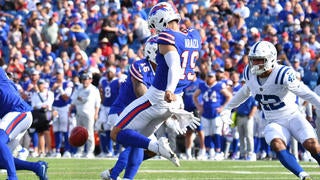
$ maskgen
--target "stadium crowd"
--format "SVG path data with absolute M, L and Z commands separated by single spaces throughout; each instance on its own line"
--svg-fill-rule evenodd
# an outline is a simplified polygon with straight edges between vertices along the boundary
M 158 0 L 131 1 L 125 0 L 29 0 L 1 1 L 0 18 L 0 64 L 17 86 L 24 100 L 40 111 L 34 111 L 34 123 L 21 143 L 35 157 L 83 157 L 92 158 L 92 143 L 98 143 L 93 138 L 93 131 L 96 131 L 96 138 L 107 132 L 97 109 L 88 111 L 88 107 L 97 108 L 104 108 L 111 105 L 101 103 L 101 106 L 93 102 L 86 104 L 85 98 L 100 101 L 100 97 L 93 97 L 97 90 L 81 91 L 82 87 L 91 83 L 102 92 L 101 100 L 113 93 L 114 89 L 102 89 L 102 80 L 115 81 L 124 80 L 132 63 L 143 58 L 143 43 L 153 33 L 148 29 L 147 17 L 150 9 Z M 319 95 L 320 73 L 320 3 L 316 0 L 215 0 L 186 0 L 174 2 L 182 18 L 180 29 L 191 27 L 198 29 L 202 37 L 202 48 L 197 66 L 198 78 L 205 81 L 208 76 L 216 76 L 216 81 L 224 81 L 231 93 L 235 93 L 235 87 L 244 82 L 242 77 L 245 66 L 248 65 L 248 50 L 255 43 L 261 40 L 269 41 L 277 47 L 279 63 L 294 67 L 302 81 Z M 193 149 L 185 148 L 184 136 L 177 136 L 172 132 L 160 133 L 170 135 L 172 148 L 184 158 L 212 159 L 219 160 L 226 158 L 254 160 L 274 157 L 264 139 L 262 130 L 265 122 L 261 112 L 257 106 L 254 114 L 240 108 L 234 112 L 234 124 L 229 128 L 221 130 L 220 134 L 224 137 L 215 145 L 219 150 L 215 153 L 208 150 L 208 157 L 202 154 L 203 149 L 198 147 L 206 140 L 189 134 L 188 138 L 195 139 Z M 90 144 L 85 154 L 70 146 L 67 141 L 69 132 L 80 120 L 91 132 Z M 307 118 L 320 133 L 319 111 L 300 99 L 301 111 L 306 113 Z M 116 145 L 114 151 L 111 143 L 96 144 L 96 157 L 115 157 L 121 148 Z M 240 144 L 241 149 L 239 153 L 239 135 L 237 131 L 237 121 L 244 118 L 254 121 L 254 132 L 240 134 Z M 298 159 L 310 161 L 313 160 L 302 147 L 292 141 L 290 147 Z M 35 114 L 45 112 L 45 117 Z M 249 144 L 247 148 L 241 144 L 245 143 Z

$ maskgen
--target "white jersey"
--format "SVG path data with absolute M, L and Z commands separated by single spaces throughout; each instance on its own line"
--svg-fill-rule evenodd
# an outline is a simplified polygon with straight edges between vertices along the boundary
M 227 108 L 231 109 L 236 107 L 244 101 L 251 95 L 259 102 L 261 106 L 267 120 L 273 120 L 286 119 L 293 114 L 299 110 L 298 104 L 296 102 L 296 95 L 310 102 L 316 106 L 316 107 L 320 107 L 320 100 L 319 96 L 318 96 L 299 80 L 296 77 L 296 72 L 292 68 L 285 66 L 281 65 L 277 65 L 273 70 L 270 75 L 263 84 L 260 83 L 258 77 L 252 74 L 248 66 L 246 67 L 244 72 L 244 76 L 246 83 L 231 101 Z

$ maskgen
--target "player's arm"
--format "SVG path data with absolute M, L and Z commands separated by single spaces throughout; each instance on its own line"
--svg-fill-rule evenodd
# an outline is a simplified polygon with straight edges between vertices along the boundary
M 301 81 L 297 79 L 295 73 L 293 69 L 291 69 L 285 74 L 284 81 L 284 85 L 286 85 L 289 90 L 298 96 L 316 106 L 316 108 L 320 108 L 320 96 L 319 96 L 314 92 L 306 85 Z
M 201 93 L 201 90 L 199 89 L 197 89 L 194 93 L 192 97 L 194 103 L 197 109 L 200 113 L 201 114 L 203 112 L 203 108 L 201 104 L 199 103 L 198 98 Z
M 134 92 L 137 98 L 142 96 L 143 95 L 144 95 L 147 90 L 147 88 L 145 84 L 143 82 L 143 76 L 140 72 L 138 66 L 137 68 L 137 64 L 133 63 L 130 67 L 131 80 L 133 87 Z
M 147 92 L 147 87 L 144 85 L 146 84 L 144 84 L 133 77 L 131 76 L 132 85 L 133 85 L 134 92 L 137 98 L 140 97 L 145 94 L 146 90 Z
M 164 99 L 168 102 L 174 101 L 176 99 L 174 93 L 174 92 L 179 81 L 181 72 L 182 71 L 180 63 L 180 56 L 175 46 L 171 45 L 167 45 L 159 44 L 159 52 L 164 56 L 166 63 L 168 67 L 168 76 L 166 89 L 165 93 L 165 97 Z
M 224 108 L 225 109 L 227 110 L 231 110 L 237 107 L 242 103 L 247 100 L 250 96 L 250 90 L 249 88 L 245 83 L 236 94 L 235 94 Z
M 223 96 L 225 97 L 225 101 L 222 105 L 220 109 L 219 107 L 217 110 L 219 114 L 223 109 L 230 101 L 232 99 L 232 95 L 230 91 L 226 86 L 225 88 L 224 88 L 220 91 Z

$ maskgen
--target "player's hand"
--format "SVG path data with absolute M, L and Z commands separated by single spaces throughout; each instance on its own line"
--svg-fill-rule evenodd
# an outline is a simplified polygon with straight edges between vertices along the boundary
M 175 94 L 170 91 L 166 90 L 168 91 L 165 91 L 165 95 L 164 100 L 169 103 L 176 100 L 176 98 Z
M 173 130 L 178 134 L 176 135 L 182 135 L 186 133 L 187 129 L 185 126 L 185 128 L 181 128 L 178 120 L 176 120 L 172 118 L 168 118 L 165 122 L 165 123 L 167 126 L 169 128 Z
M 228 125 L 232 124 L 231 115 L 231 110 L 224 109 L 220 114 L 220 118 L 222 119 L 223 123 L 228 124 Z
M 181 129 L 183 129 L 189 126 L 190 128 L 194 130 L 195 129 L 200 125 L 200 119 L 194 116 L 192 112 L 185 111 L 184 109 L 178 109 L 170 108 L 169 110 L 177 120 L 179 123 Z

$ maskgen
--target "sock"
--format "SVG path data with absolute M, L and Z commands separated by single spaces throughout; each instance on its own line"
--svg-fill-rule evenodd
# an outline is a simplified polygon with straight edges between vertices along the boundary
M 124 129 L 120 131 L 117 136 L 117 142 L 121 144 L 126 147 L 129 146 L 139 148 L 148 149 L 148 148 L 150 141 L 151 140 L 141 134 L 131 129 Z M 150 150 L 152 151 L 151 148 Z
M 39 140 L 38 139 L 38 133 L 36 132 L 34 132 L 30 134 L 32 141 L 33 147 L 38 147 Z
M 292 172 L 294 174 L 297 176 L 299 176 L 299 173 L 305 170 L 303 170 L 303 169 L 298 163 L 295 157 L 291 154 L 290 154 L 288 150 L 282 150 L 278 152 L 277 151 L 277 156 L 282 165 Z
M 320 165 L 320 153 L 316 154 L 311 154 L 314 159 L 316 160 L 319 165 Z
M 232 149 L 233 154 L 235 154 L 239 151 L 238 150 L 239 139 L 233 139 L 232 144 L 231 151 Z
M 111 153 L 113 153 L 113 142 L 110 136 L 111 131 L 106 131 L 106 147 L 108 148 L 108 152 Z
M 217 134 L 214 134 L 214 139 L 215 149 L 221 149 L 221 135 Z
M 208 149 L 214 148 L 214 145 L 213 140 L 211 136 L 205 136 L 205 144 L 206 148 L 210 148 Z
M 29 170 L 35 172 L 37 169 L 38 168 L 37 163 L 33 162 L 24 161 L 17 158 L 14 158 L 14 160 L 15 166 L 17 170 Z
M 142 163 L 143 159 L 144 151 L 144 149 L 140 148 L 132 148 L 130 153 L 127 166 L 125 171 L 124 178 L 133 179 L 134 179 L 135 175 L 136 175 L 141 163 Z
M 257 137 L 254 137 L 254 151 L 256 154 L 260 152 L 261 146 L 261 139 Z
M 64 140 L 65 148 L 64 146 L 64 151 L 69 151 L 70 153 L 70 147 L 71 149 L 68 139 L 68 132 L 63 132 Z
M 187 148 L 186 151 L 186 155 L 190 157 L 192 156 L 191 152 L 191 148 Z
M 10 150 L 9 149 L 7 145 L 8 141 L 9 141 L 9 137 L 8 136 L 4 130 L 0 129 L 0 161 L 4 168 L 5 169 L 7 170 L 7 173 L 9 180 L 13 179 L 12 180 L 16 178 L 16 169 L 14 164 L 14 160 Z
M 107 153 L 108 152 L 107 147 L 107 143 L 108 139 L 107 136 L 108 136 L 106 132 L 99 132 L 100 144 L 101 150 L 103 153 Z M 109 135 L 110 137 L 110 134 Z
M 57 152 L 60 152 L 61 145 L 62 139 L 62 132 L 56 132 L 54 133 L 55 143 L 55 147 Z
M 117 178 L 123 170 L 127 165 L 128 160 L 131 149 L 131 147 L 127 147 L 125 150 L 120 153 L 118 159 L 116 163 L 112 169 L 110 175 L 111 178 L 113 179 L 117 179 Z

